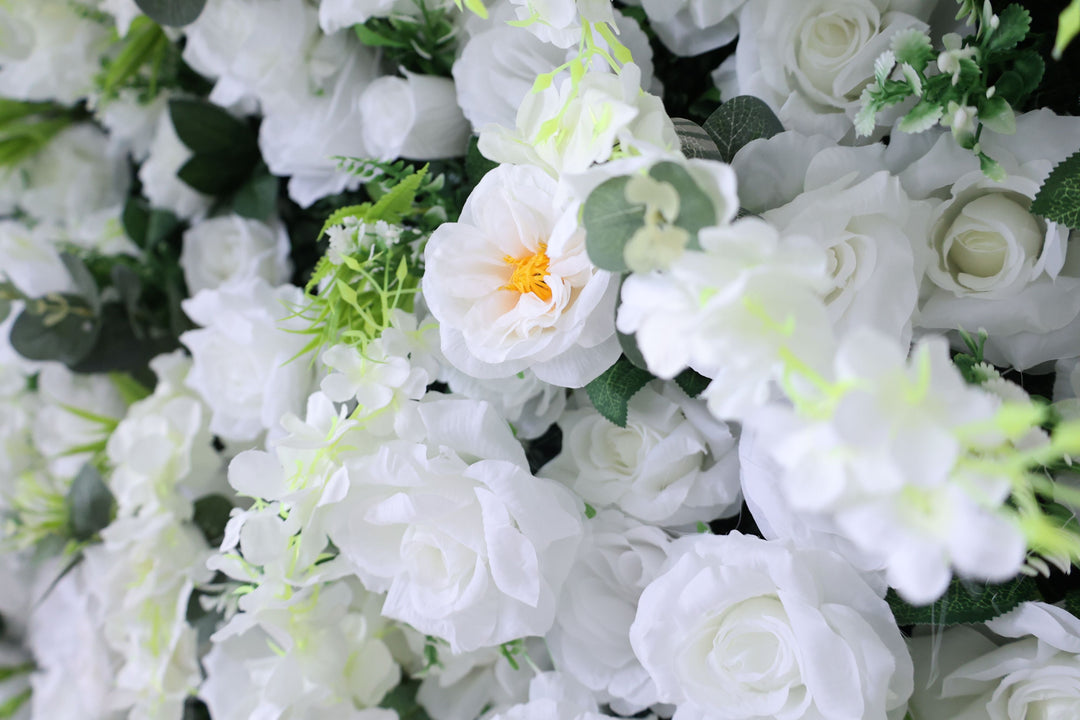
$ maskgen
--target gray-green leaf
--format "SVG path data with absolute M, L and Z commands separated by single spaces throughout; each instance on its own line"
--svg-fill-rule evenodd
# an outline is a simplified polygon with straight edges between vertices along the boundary
M 90 462 L 83 466 L 74 479 L 65 500 L 72 537 L 80 541 L 88 541 L 112 522 L 115 499 L 97 469 Z
M 586 249 L 592 263 L 602 269 L 620 273 L 628 270 L 624 257 L 624 247 L 637 230 L 644 225 L 645 206 L 632 204 L 626 199 L 625 188 L 630 178 L 624 176 L 607 180 L 592 191 L 586 201 L 582 211 L 582 223 L 586 232 Z
M 177 27 L 189 24 L 198 18 L 208 0 L 135 0 L 137 6 L 148 16 L 156 22 L 162 25 Z
M 738 150 L 753 140 L 761 138 L 768 138 L 783 131 L 784 127 L 768 105 L 760 99 L 752 96 L 738 96 L 721 105 L 706 121 L 704 127 L 715 143 L 724 161 L 731 162 Z

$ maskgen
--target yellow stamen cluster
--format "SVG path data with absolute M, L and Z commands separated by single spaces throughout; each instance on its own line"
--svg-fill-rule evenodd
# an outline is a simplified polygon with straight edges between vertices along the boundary
M 541 243 L 538 250 L 535 254 L 522 258 L 515 258 L 509 255 L 503 258 L 504 262 L 513 267 L 512 276 L 507 284 L 499 288 L 516 291 L 522 294 L 532 293 L 542 301 L 547 302 L 551 300 L 552 292 L 545 279 L 549 274 L 548 270 L 550 261 L 546 253 L 546 245 Z

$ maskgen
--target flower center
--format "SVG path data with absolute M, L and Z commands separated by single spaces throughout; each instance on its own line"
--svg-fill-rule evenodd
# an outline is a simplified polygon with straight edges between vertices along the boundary
M 514 290 L 522 294 L 532 293 L 545 302 L 550 301 L 552 296 L 551 290 L 544 279 L 548 276 L 549 259 L 546 253 L 546 245 L 541 243 L 537 252 L 532 255 L 518 259 L 508 255 L 502 259 L 514 268 L 509 283 L 498 289 Z

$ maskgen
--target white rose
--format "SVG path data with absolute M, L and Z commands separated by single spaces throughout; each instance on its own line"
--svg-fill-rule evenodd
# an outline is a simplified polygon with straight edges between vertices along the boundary
M 550 672 L 537 675 L 529 685 L 529 701 L 510 708 L 493 716 L 490 720 L 602 720 L 613 716 L 600 713 L 597 700 L 568 673 Z
M 646 385 L 630 399 L 626 427 L 617 427 L 589 406 L 567 412 L 559 422 L 563 432 L 562 452 L 542 469 L 542 475 L 565 483 L 587 502 L 598 508 L 612 505 L 644 522 L 672 526 L 711 520 L 736 513 L 741 506 L 735 440 L 727 425 L 710 417 L 701 402 L 695 403 L 674 387 L 661 393 Z
M 94 91 L 94 78 L 100 70 L 100 61 L 110 44 L 110 29 L 108 24 L 99 23 L 65 0 L 42 0 L 30 3 L 6 3 L 7 33 L 18 39 L 0 48 L 0 95 L 17 100 L 56 101 L 64 105 L 73 105 Z
M 130 89 L 122 89 L 116 98 L 94 109 L 96 119 L 103 125 L 108 132 L 111 145 L 123 152 L 129 152 L 135 160 L 140 162 L 147 157 L 161 115 L 167 112 L 169 92 L 161 92 L 152 101 L 145 103 L 140 101 L 137 91 Z
M 921 720 L 1024 720 L 1035 718 L 1054 720 L 1078 717 L 1080 708 L 1080 620 L 1065 610 L 1045 603 L 1028 602 L 987 623 L 987 628 L 1001 637 L 997 643 L 971 629 L 963 627 L 951 629 L 939 637 L 922 636 L 911 640 L 912 655 L 925 680 L 917 684 L 910 709 Z M 937 667 L 936 681 L 931 682 L 930 670 Z
M 637 0 L 648 16 L 650 26 L 668 49 L 679 56 L 693 56 L 705 53 L 728 44 L 738 33 L 737 12 L 747 0 Z
M 821 550 L 801 550 L 780 541 L 767 541 L 734 532 L 727 536 L 696 535 L 677 540 L 662 574 L 644 589 L 629 636 L 635 652 L 659 688 L 661 700 L 677 704 L 675 720 L 704 720 L 829 718 L 901 719 L 912 690 L 912 662 L 888 606 L 844 560 Z
M 542 436 L 563 413 L 567 404 L 566 392 L 564 388 L 541 381 L 529 368 L 515 375 L 503 378 L 479 379 L 468 375 L 451 366 L 443 366 L 441 374 L 453 392 L 472 398 L 489 402 L 514 427 L 517 437 L 524 439 L 534 439 Z
M 469 125 L 457 104 L 454 83 L 451 79 L 405 72 L 405 77 L 385 76 L 374 81 L 364 91 L 359 101 L 360 120 L 364 141 L 373 157 L 388 162 L 398 157 L 421 160 L 433 160 L 464 155 L 470 133 Z
M 1003 165 L 1007 176 L 1000 184 L 986 178 L 972 154 L 956 146 L 948 132 L 916 141 L 898 132 L 886 153 L 886 159 L 911 196 L 943 199 L 933 217 L 933 225 L 921 252 L 925 254 L 926 280 L 923 284 L 916 327 L 938 330 L 987 330 L 986 356 L 989 361 L 1023 370 L 1051 361 L 1080 355 L 1080 253 L 1067 228 L 1029 213 L 1030 203 L 1054 165 L 1065 157 L 1068 140 L 1080 133 L 1080 121 L 1072 117 L 1059 117 L 1047 110 L 1018 115 L 1016 135 L 985 134 L 981 149 Z
M 616 288 L 609 273 L 596 269 L 587 257 L 583 232 L 577 222 L 578 205 L 558 200 L 556 182 L 536 167 L 502 166 L 488 173 L 469 196 L 458 222 L 440 225 L 426 246 L 423 291 L 427 304 L 440 325 L 442 349 L 449 362 L 463 372 L 481 378 L 507 377 L 530 367 L 542 381 L 569 387 L 581 387 L 599 375 L 617 359 L 619 352 L 612 319 Z
M 44 149 L 24 164 L 23 173 L 25 185 L 18 198 L 18 203 L 22 210 L 37 220 L 55 223 L 62 226 L 77 227 L 87 215 L 102 209 L 121 205 L 126 195 L 130 179 L 126 157 L 110 148 L 107 136 L 92 124 L 80 123 L 65 130 L 52 139 Z
M 204 216 L 211 206 L 212 198 L 191 188 L 177 176 L 178 171 L 192 156 L 192 152 L 185 146 L 177 135 L 168 112 L 163 112 L 158 120 L 156 133 L 150 146 L 148 154 L 138 173 L 144 194 L 153 206 L 169 210 L 182 219 L 189 220 Z
M 555 624 L 546 637 L 556 666 L 599 695 L 600 700 L 609 703 L 622 714 L 633 714 L 658 702 L 656 686 L 634 654 L 628 636 L 641 592 L 657 575 L 666 558 L 670 539 L 661 529 L 637 523 L 617 511 L 605 510 L 586 522 L 586 534 L 559 601 Z
M 853 118 L 859 106 L 860 93 L 867 82 L 873 78 L 873 65 L 878 56 L 888 49 L 892 38 L 897 32 L 908 29 L 926 30 L 926 24 L 917 18 L 926 17 L 935 0 L 921 0 L 919 9 L 907 8 L 911 14 L 897 10 L 896 0 L 756 0 L 745 4 L 739 16 L 739 42 L 734 55 L 724 62 L 714 76 L 723 96 L 752 95 L 764 100 L 775 110 L 784 126 L 808 134 L 821 133 L 835 139 L 854 135 Z
M 452 68 L 458 104 L 476 132 L 491 122 L 510 129 L 514 128 L 519 107 L 528 95 L 537 76 L 550 71 L 565 61 L 566 51 L 540 40 L 523 28 L 498 24 L 470 37 Z
M 490 125 L 481 129 L 478 147 L 484 156 L 498 162 L 537 165 L 556 177 L 564 173 L 579 173 L 610 158 L 616 143 L 625 151 L 673 151 L 680 147 L 673 125 L 659 97 L 642 91 L 642 72 L 636 64 L 628 63 L 618 75 L 594 71 L 587 72 L 574 92 L 572 81 L 568 78 L 540 92 L 527 95 L 521 104 L 516 117 L 516 131 L 498 125 Z M 553 134 L 547 133 L 546 123 L 555 120 L 558 127 Z
M 258 277 L 273 285 L 285 282 L 291 271 L 289 239 L 285 227 L 277 221 L 269 224 L 235 215 L 228 215 L 198 222 L 185 232 L 179 261 L 191 296 L 204 289 L 216 289 L 228 282 L 239 282 Z
M 264 430 L 276 427 L 286 412 L 298 412 L 303 406 L 314 380 L 311 366 L 303 357 L 295 357 L 305 346 L 304 336 L 289 331 L 299 328 L 293 314 L 303 301 L 303 291 L 287 284 L 273 289 L 260 277 L 214 290 L 205 290 L 182 302 L 183 311 L 202 328 L 186 332 L 179 338 L 192 354 L 193 365 L 186 382 L 211 409 L 210 431 L 229 440 L 253 440 Z
M 544 634 L 553 623 L 556 597 L 570 567 L 581 533 L 581 506 L 571 493 L 555 482 L 530 476 L 522 450 L 507 426 L 486 403 L 448 398 L 420 404 L 424 444 L 401 441 L 383 444 L 374 456 L 346 461 L 349 483 L 348 494 L 340 503 L 327 507 L 327 534 L 369 588 L 389 591 L 382 613 L 449 642 L 453 651 L 490 647 L 524 636 Z

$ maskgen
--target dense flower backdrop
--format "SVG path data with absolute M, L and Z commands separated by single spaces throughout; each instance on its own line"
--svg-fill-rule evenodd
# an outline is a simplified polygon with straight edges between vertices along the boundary
M 593 720 L 610 717 L 688 720 L 1070 720 L 1080 710 L 1080 522 L 1080 41 L 1080 0 L 236 0 L 0 0 L 0 718 L 51 720 Z

